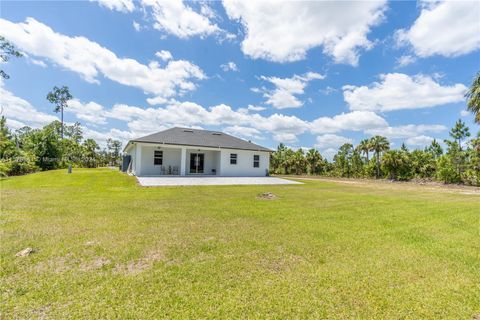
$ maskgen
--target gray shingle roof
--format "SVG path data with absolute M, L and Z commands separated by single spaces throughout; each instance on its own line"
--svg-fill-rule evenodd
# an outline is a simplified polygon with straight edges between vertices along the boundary
M 244 140 L 232 136 L 221 132 L 186 128 L 175 127 L 170 129 L 149 135 L 136 139 L 131 140 L 130 142 L 159 143 L 178 145 L 199 146 L 217 148 L 222 148 L 270 152 L 272 150 Z

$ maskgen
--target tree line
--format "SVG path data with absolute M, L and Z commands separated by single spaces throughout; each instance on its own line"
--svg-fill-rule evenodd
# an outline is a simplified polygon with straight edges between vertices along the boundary
M 40 170 L 48 170 L 64 168 L 70 166 L 91 168 L 101 166 L 118 166 L 120 162 L 122 142 L 108 138 L 106 148 L 101 149 L 98 143 L 93 139 L 84 139 L 82 128 L 79 122 L 72 125 L 62 125 L 60 121 L 55 121 L 39 129 L 33 129 L 27 126 L 21 128 L 12 132 L 6 125 L 6 117 L 1 117 L 0 122 L 0 176 L 22 175 Z
M 480 186 L 480 131 L 475 138 L 470 139 L 470 131 L 463 121 L 458 120 L 455 125 L 450 131 L 450 139 L 443 140 L 446 146 L 445 151 L 436 140 L 422 150 L 409 150 L 403 143 L 400 149 L 394 150 L 390 149 L 390 143 L 386 137 L 378 136 L 363 140 L 356 146 L 346 143 L 341 146 L 332 161 L 328 161 L 315 149 L 310 149 L 306 152 L 301 148 L 295 151 L 281 143 L 271 157 L 271 172 L 275 174 L 316 175 L 322 175 L 335 177 L 358 178 L 383 178 L 404 181 L 414 179 L 436 180 L 446 183 L 462 183 L 470 185 Z

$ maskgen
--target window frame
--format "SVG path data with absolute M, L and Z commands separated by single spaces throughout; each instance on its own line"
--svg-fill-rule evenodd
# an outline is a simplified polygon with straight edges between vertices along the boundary
M 154 150 L 154 165 L 163 165 L 163 150 Z M 159 154 L 159 155 L 157 154 L 158 152 Z M 160 163 L 157 163 L 158 162 Z
M 253 167 L 255 168 L 259 168 L 260 166 L 260 155 L 253 155 Z
M 237 165 L 238 161 L 238 154 L 236 153 L 230 153 L 230 165 Z

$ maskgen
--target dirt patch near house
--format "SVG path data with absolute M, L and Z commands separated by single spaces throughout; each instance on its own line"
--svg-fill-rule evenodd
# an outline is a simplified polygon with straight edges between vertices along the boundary
M 50 304 L 39 308 L 37 308 L 32 310 L 32 314 L 35 319 L 48 319 L 48 314 L 51 310 L 52 308 Z
M 307 259 L 300 255 L 290 252 L 286 252 L 284 248 L 280 246 L 272 250 L 273 254 L 266 255 L 259 251 L 254 251 L 249 253 L 248 255 L 251 260 L 256 262 L 257 265 L 264 270 L 270 273 L 277 273 L 286 272 L 290 271 L 303 264 L 308 263 Z
M 86 263 L 85 263 L 80 266 L 80 270 L 83 271 L 91 271 L 95 270 L 100 269 L 105 266 L 111 264 L 111 262 L 109 259 L 102 257 L 97 257 L 99 258 L 95 258 L 93 261 Z
M 34 266 L 34 268 L 35 272 L 40 273 L 49 272 L 56 273 L 56 274 L 65 272 L 73 268 L 73 265 L 71 261 L 68 257 L 53 257 L 49 259 L 38 263 Z
M 164 261 L 166 260 L 164 253 L 160 251 L 152 251 L 145 256 L 141 258 L 136 260 L 130 261 L 124 264 L 118 264 L 115 268 L 115 272 L 126 275 L 135 275 L 140 273 L 153 267 L 155 262 Z
M 291 254 L 284 254 L 272 259 L 264 259 L 260 261 L 260 265 L 265 269 L 271 272 L 275 273 L 286 272 L 291 270 L 300 264 L 306 262 L 302 256 Z
M 276 195 L 270 192 L 264 192 L 266 193 L 261 193 L 256 197 L 257 199 L 266 200 L 274 200 L 278 198 Z

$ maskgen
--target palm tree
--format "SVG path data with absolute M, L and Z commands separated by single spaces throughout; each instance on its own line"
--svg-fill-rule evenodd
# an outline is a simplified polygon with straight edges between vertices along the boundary
M 73 99 L 73 97 L 70 93 L 68 87 L 64 86 L 60 88 L 59 88 L 55 86 L 52 91 L 48 93 L 47 97 L 46 97 L 48 101 L 55 104 L 54 112 L 61 112 L 61 138 L 63 139 L 64 128 L 63 117 L 63 112 L 66 107 L 68 107 L 68 104 L 67 104 L 69 100 Z
M 391 150 L 384 153 L 382 157 L 382 166 L 386 174 L 388 174 L 389 178 L 393 180 L 408 180 L 411 176 L 411 161 L 409 160 L 408 153 L 402 150 Z
M 316 172 L 317 167 L 322 158 L 320 154 L 317 149 L 311 148 L 313 149 L 309 149 L 306 155 L 306 159 L 310 166 L 311 174 L 315 174 Z
M 292 157 L 294 152 L 289 148 L 287 147 L 282 143 L 280 143 L 275 154 L 275 165 L 278 166 L 279 172 L 282 167 L 284 171 L 284 175 L 289 173 L 289 168 L 291 167 L 292 163 Z
M 271 165 L 276 173 L 281 173 L 281 172 L 283 168 L 284 174 L 289 174 L 291 168 L 293 164 L 292 158 L 294 153 L 291 149 L 287 147 L 282 143 L 280 143 L 276 151 L 272 153 L 271 158 Z
M 366 155 L 366 161 L 368 164 L 369 160 L 369 152 L 371 149 L 371 144 L 369 139 L 362 139 L 357 147 L 357 150 Z
M 303 170 L 306 166 L 306 160 L 304 154 L 303 149 L 299 148 L 296 152 L 294 152 L 291 158 L 291 163 L 292 165 L 295 169 L 295 174 L 297 175 L 301 175 L 303 172 Z
M 480 125 L 480 72 L 478 72 L 474 79 L 473 83 L 468 91 L 465 96 L 468 98 L 467 106 L 468 104 L 468 110 L 472 112 L 475 116 L 475 122 L 479 123 Z
M 370 141 L 371 145 L 371 148 L 374 152 L 376 160 L 376 178 L 378 179 L 380 175 L 380 154 L 385 151 L 390 149 L 389 148 L 389 143 L 387 138 L 382 136 L 376 136 L 372 137 Z
M 282 162 L 282 158 L 284 155 L 285 146 L 281 143 L 280 143 L 276 151 L 271 154 L 270 159 L 270 164 L 272 168 L 275 173 L 279 173 Z

